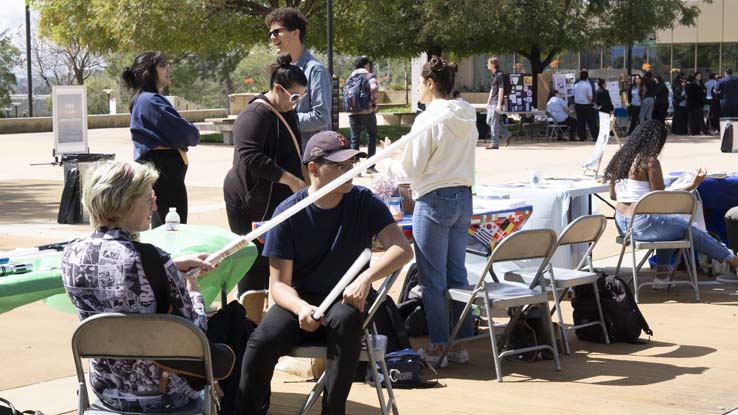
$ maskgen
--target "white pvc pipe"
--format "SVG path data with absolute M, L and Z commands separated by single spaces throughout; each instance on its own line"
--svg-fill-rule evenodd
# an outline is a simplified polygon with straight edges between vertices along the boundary
M 445 121 L 453 115 L 448 110 L 423 126 L 413 126 L 415 130 L 403 136 L 388 147 L 356 165 L 355 167 L 309 195 L 300 201 L 242 237 L 207 257 L 205 261 L 213 265 L 219 263 L 227 257 L 232 255 L 282 222 L 326 195 L 372 166 L 379 161 L 387 157 L 412 140 L 422 136 L 435 126 Z M 187 272 L 188 278 L 200 274 L 200 268 L 195 268 Z
M 371 249 L 366 248 L 359 256 L 323 301 L 318 308 L 312 315 L 313 319 L 317 321 L 321 319 L 327 310 L 333 303 L 343 292 L 346 287 L 353 281 L 362 269 L 369 261 L 371 258 Z

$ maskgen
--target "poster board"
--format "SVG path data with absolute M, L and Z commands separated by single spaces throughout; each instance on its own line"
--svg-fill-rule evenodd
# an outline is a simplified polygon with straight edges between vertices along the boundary
M 554 89 L 558 91 L 561 98 L 568 102 L 569 97 L 573 97 L 574 93 L 573 90 L 576 79 L 574 73 L 568 73 L 564 74 L 554 74 L 553 79 L 553 85 Z
M 619 81 L 606 81 L 606 89 L 608 90 L 614 109 L 622 106 L 619 87 Z
M 532 89 L 533 81 L 533 76 L 529 74 L 512 73 L 507 75 L 505 92 L 507 97 L 507 112 L 531 112 L 533 107 L 533 93 Z
M 87 110 L 86 89 L 84 85 L 72 85 L 68 86 L 52 86 L 52 107 L 54 146 L 54 155 L 69 154 L 89 153 L 87 130 Z

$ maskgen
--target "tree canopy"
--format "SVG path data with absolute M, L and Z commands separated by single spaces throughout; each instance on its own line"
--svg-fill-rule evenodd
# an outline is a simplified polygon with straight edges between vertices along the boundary
M 11 36 L 5 31 L 0 33 L 0 106 L 7 108 L 10 103 L 10 93 L 13 87 L 16 83 L 16 77 L 13 70 L 19 62 L 20 52 L 12 43 Z

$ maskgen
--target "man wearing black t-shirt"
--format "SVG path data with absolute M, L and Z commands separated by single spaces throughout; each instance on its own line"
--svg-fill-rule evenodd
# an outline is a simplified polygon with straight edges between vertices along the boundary
M 372 283 L 399 269 L 413 257 L 411 247 L 395 222 L 386 205 L 365 188 L 355 187 L 350 180 L 267 232 L 263 253 L 270 258 L 270 293 L 274 303 L 250 338 L 243 360 L 241 383 L 239 389 L 238 403 L 241 414 L 259 414 L 269 394 L 269 385 L 277 360 L 302 343 L 319 341 L 327 344 L 326 385 L 323 394 L 322 413 L 327 414 L 344 414 L 346 402 L 360 353 L 364 304 Z M 294 205 L 352 168 L 356 157 L 366 157 L 365 153 L 350 148 L 349 141 L 341 135 L 331 131 L 315 134 L 307 143 L 303 158 L 311 177 L 311 185 L 288 198 L 277 207 L 274 216 Z M 386 252 L 362 272 L 344 291 L 342 297 L 330 307 L 321 321 L 314 321 L 312 314 L 364 249 L 369 247 L 375 235 Z

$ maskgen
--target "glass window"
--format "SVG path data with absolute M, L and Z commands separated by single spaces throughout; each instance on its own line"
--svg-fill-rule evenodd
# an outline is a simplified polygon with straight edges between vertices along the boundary
M 586 67 L 589 69 L 596 70 L 601 69 L 601 54 L 599 48 L 595 48 L 591 49 L 581 49 L 581 67 Z
M 653 68 L 667 80 L 671 81 L 672 77 L 671 56 L 671 44 L 660 44 L 650 48 L 651 54 L 650 60 Z
M 722 47 L 722 65 L 721 76 L 726 68 L 732 68 L 734 72 L 734 76 L 738 71 L 738 43 L 724 43 Z
M 687 74 L 694 72 L 694 44 L 673 44 L 673 49 L 672 72 Z
M 612 46 L 614 47 L 604 48 L 603 51 L 603 59 L 602 65 L 603 69 L 621 69 L 625 68 L 624 57 L 627 49 L 623 46 Z
M 561 71 L 579 71 L 578 54 L 575 50 L 574 52 L 568 52 L 560 54 L 556 57 L 546 69 L 546 71 L 554 71 L 552 72 Z
M 704 79 L 707 79 L 707 74 L 711 72 L 715 73 L 719 71 L 719 66 L 720 44 L 698 44 L 697 49 L 697 71 L 702 71 Z

